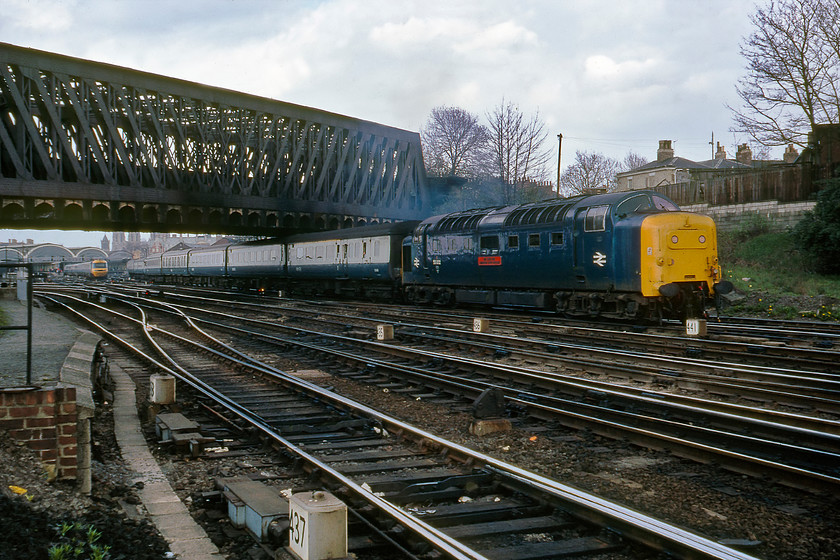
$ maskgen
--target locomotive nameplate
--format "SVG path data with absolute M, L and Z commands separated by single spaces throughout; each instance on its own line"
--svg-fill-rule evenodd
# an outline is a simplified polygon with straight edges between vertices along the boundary
M 478 256 L 478 266 L 501 266 L 502 262 L 501 256 L 495 255 L 497 256 Z

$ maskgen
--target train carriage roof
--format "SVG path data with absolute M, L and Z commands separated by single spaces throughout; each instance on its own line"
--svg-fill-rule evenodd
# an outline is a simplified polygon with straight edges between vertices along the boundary
M 439 234 L 461 232 L 471 232 L 481 229 L 499 227 L 512 227 L 539 224 L 555 223 L 563 220 L 570 210 L 605 205 L 616 206 L 629 199 L 643 195 L 660 197 L 677 207 L 664 196 L 652 191 L 641 190 L 591 195 L 583 195 L 567 198 L 552 199 L 515 206 L 502 206 L 468 210 L 432 217 L 422 222 L 430 233 Z
M 316 241 L 353 239 L 389 235 L 398 235 L 402 236 L 409 235 L 420 222 L 418 221 L 404 221 L 390 223 L 369 225 L 330 231 L 297 234 L 286 237 L 282 241 L 289 243 L 295 243 Z

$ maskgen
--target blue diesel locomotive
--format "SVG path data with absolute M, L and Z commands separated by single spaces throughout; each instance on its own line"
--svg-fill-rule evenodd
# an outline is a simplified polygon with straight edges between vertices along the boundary
M 651 191 L 635 191 L 558 199 L 523 205 L 464 211 L 424 220 L 405 244 L 403 286 L 408 301 L 447 303 L 453 302 L 555 309 L 570 315 L 607 316 L 620 318 L 647 317 L 696 317 L 702 315 L 706 301 L 717 291 L 728 291 L 732 286 L 722 282 L 717 256 L 715 223 L 709 217 L 681 211 L 674 202 Z
M 625 318 L 697 317 L 703 315 L 706 302 L 717 292 L 729 291 L 731 284 L 721 281 L 714 222 L 706 216 L 681 211 L 673 202 L 651 191 L 636 191 L 557 199 L 522 205 L 471 210 L 428 218 L 424 221 L 374 225 L 337 231 L 295 235 L 282 239 L 218 247 L 182 249 L 128 263 L 129 275 L 159 281 L 283 290 L 287 294 L 398 298 L 414 303 L 500 305 L 557 310 L 565 314 Z

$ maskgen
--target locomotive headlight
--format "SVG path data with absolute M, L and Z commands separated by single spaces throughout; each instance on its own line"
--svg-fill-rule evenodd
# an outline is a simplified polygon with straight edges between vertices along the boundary
M 673 235 L 671 238 L 671 242 L 674 244 L 677 244 L 679 240 L 678 236 L 677 235 Z
M 700 235 L 699 237 L 699 241 L 702 245 L 703 244 L 706 242 L 706 238 L 705 235 Z

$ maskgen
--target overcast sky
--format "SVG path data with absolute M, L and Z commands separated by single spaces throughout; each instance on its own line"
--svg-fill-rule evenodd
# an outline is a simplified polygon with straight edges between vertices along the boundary
M 545 123 L 556 154 L 557 134 L 563 133 L 562 168 L 574 160 L 575 150 L 598 152 L 621 160 L 630 151 L 654 160 L 659 139 L 671 139 L 678 155 L 698 161 L 712 158 L 711 135 L 733 156 L 737 145 L 748 140 L 731 133 L 732 119 L 726 104 L 737 106 L 735 83 L 745 72 L 738 46 L 751 31 L 749 19 L 757 4 L 750 0 L 464 0 L 327 0 L 323 1 L 183 0 L 1 0 L 0 5 L 0 41 L 107 63 L 310 106 L 413 131 L 420 130 L 434 107 L 444 105 L 461 107 L 483 118 L 504 99 L 516 103 L 527 115 L 538 111 Z M 0 230 L 0 241 L 30 237 L 38 241 L 57 241 L 55 233 Z M 64 234 L 66 245 L 99 244 L 102 234 Z

